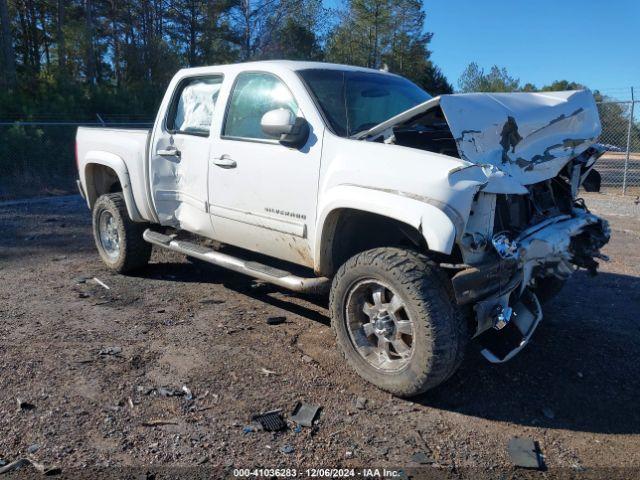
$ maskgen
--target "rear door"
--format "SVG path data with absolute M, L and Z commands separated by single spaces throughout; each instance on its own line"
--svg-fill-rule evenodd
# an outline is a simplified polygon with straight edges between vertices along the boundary
M 306 98 L 295 98 L 292 88 L 281 78 L 269 72 L 242 72 L 236 77 L 229 93 L 225 116 L 222 122 L 220 136 L 214 139 L 211 152 L 210 187 L 209 196 L 211 217 L 216 233 L 215 238 L 223 242 L 307 266 L 313 266 L 310 241 L 315 223 L 318 184 L 323 126 L 314 121 L 310 122 L 311 132 L 306 144 L 299 149 L 285 146 L 263 132 L 260 124 L 263 115 L 271 110 L 283 108 L 291 110 L 297 117 L 311 118 L 310 100 Z M 309 111 L 307 116 L 301 109 L 304 104 Z M 300 80 L 292 76 L 288 81 L 292 83 Z
M 223 79 L 222 75 L 206 75 L 184 78 L 176 87 L 163 122 L 156 126 L 150 146 L 150 177 L 153 202 L 161 224 L 208 236 L 212 236 L 212 225 L 207 210 L 209 157 L 211 140 L 210 135 L 211 124 Z

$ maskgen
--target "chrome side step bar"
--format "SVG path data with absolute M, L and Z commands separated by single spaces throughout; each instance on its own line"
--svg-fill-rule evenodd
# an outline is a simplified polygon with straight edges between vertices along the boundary
M 321 293 L 327 291 L 330 285 L 330 280 L 325 277 L 318 277 L 306 278 L 294 275 L 289 272 L 268 266 L 257 262 L 249 261 L 210 249 L 197 244 L 181 240 L 177 240 L 172 236 L 146 229 L 143 235 L 144 240 L 152 244 L 166 249 L 175 251 L 236 272 L 301 293 Z

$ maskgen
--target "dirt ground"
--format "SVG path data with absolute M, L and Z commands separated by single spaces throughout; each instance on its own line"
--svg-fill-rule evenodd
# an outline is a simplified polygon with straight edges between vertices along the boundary
M 405 476 L 496 477 L 637 477 L 640 473 L 640 219 L 633 201 L 591 195 L 587 202 L 611 221 L 614 236 L 604 252 L 612 258 L 594 279 L 581 272 L 573 277 L 561 295 L 546 308 L 545 318 L 528 347 L 509 364 L 489 365 L 472 343 L 462 368 L 448 383 L 412 401 L 395 398 L 364 382 L 345 365 L 335 347 L 324 299 L 310 300 L 220 269 L 197 266 L 178 255 L 155 251 L 150 266 L 134 276 L 113 275 L 100 262 L 90 234 L 90 215 L 79 196 L 0 204 L 0 464 L 24 457 L 61 469 L 63 477 L 147 478 L 232 476 L 235 468 L 294 468 L 300 478 L 313 475 L 312 468 L 353 467 L 361 478 L 361 468 L 405 469 Z M 283 432 L 252 431 L 251 415 L 280 408 L 287 419 L 299 400 L 322 407 L 316 427 L 297 429 L 293 423 Z M 508 459 L 507 442 L 516 435 L 538 441 L 548 471 L 544 472 L 515 471 Z M 30 466 L 10 475 L 39 475 Z M 267 324 L 269 317 L 286 317 L 282 325 Z M 109 291 L 93 280 L 94 276 L 109 286 Z M 182 389 L 184 385 L 194 395 L 190 400 Z

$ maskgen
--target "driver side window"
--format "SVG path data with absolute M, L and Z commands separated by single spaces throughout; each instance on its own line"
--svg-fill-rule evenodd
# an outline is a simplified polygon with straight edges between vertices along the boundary
M 222 135 L 223 137 L 257 139 L 277 139 L 264 133 L 261 127 L 261 120 L 263 115 L 271 110 L 283 108 L 290 110 L 294 115 L 298 116 L 299 110 L 296 102 L 287 86 L 274 75 L 266 73 L 241 73 L 237 78 L 230 99 Z

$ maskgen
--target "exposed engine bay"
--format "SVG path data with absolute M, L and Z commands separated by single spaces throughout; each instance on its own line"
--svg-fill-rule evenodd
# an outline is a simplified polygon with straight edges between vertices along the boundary
M 596 259 L 608 259 L 599 251 L 609 240 L 610 230 L 607 222 L 591 213 L 578 195 L 579 187 L 589 191 L 599 191 L 601 176 L 592 168 L 604 150 L 594 143 L 601 130 L 591 92 L 581 91 L 537 94 L 477 94 L 444 96 L 433 99 L 366 132 L 361 138 L 384 143 L 404 146 L 460 158 L 485 168 L 495 180 L 481 187 L 475 196 L 464 230 L 457 235 L 458 263 L 446 265 L 453 271 L 452 282 L 458 304 L 471 307 L 475 323 L 475 336 L 484 348 L 482 353 L 490 362 L 503 362 L 510 359 L 526 345 L 542 317 L 541 303 L 537 294 L 543 284 L 553 282 L 559 286 L 580 267 L 595 275 L 598 265 Z

